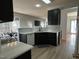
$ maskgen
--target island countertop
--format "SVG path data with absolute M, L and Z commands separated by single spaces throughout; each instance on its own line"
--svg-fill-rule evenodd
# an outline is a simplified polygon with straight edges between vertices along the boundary
M 20 55 L 32 49 L 33 47 L 33 46 L 26 44 L 25 44 L 21 42 L 16 42 L 18 41 L 10 43 L 9 43 L 1 46 L 0 57 L 0 59 L 11 59 L 15 58 Z

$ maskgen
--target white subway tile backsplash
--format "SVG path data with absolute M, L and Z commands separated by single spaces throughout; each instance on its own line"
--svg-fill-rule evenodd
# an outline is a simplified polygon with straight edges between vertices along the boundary
M 46 32 L 44 31 L 52 32 L 56 32 L 60 31 L 60 26 L 46 26 L 48 27 L 44 27 L 40 30 L 43 32 L 43 31 Z M 39 27 L 35 27 L 31 28 L 21 28 L 19 29 L 19 33 L 28 33 L 35 32 L 39 32 Z

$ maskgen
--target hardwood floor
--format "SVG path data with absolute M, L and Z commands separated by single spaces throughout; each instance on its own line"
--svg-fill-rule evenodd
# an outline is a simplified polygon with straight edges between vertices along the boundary
M 76 39 L 75 35 L 70 35 L 67 39 L 67 41 L 63 42 L 62 43 L 62 44 L 56 47 L 53 46 L 43 47 L 40 48 L 36 47 L 32 49 L 32 59 L 76 59 L 72 57 L 74 56 L 72 54 L 74 53 L 75 41 L 75 37 Z

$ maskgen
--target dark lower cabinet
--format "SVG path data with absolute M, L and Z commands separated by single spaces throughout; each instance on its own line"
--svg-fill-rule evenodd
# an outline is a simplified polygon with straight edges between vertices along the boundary
M 32 59 L 31 56 L 31 50 L 27 52 L 26 52 L 23 54 L 13 59 Z
M 57 33 L 54 33 L 44 32 L 42 33 L 35 33 L 35 45 L 42 45 L 49 44 L 54 46 L 58 46 L 56 45 L 60 44 L 60 39 L 59 34 L 57 38 Z
M 35 33 L 35 43 L 33 44 L 38 45 L 45 45 L 49 44 L 55 46 L 59 45 L 60 43 L 60 31 L 57 36 L 57 33 L 45 32 L 38 32 L 40 33 Z M 27 43 L 27 34 L 21 34 L 19 35 L 20 39 L 20 42 Z
M 27 34 L 19 34 L 19 38 L 20 42 L 27 43 Z
M 49 44 L 56 46 L 57 46 L 57 33 L 48 33 L 48 40 Z
M 35 33 L 35 45 L 39 45 L 46 44 L 48 43 L 47 39 L 48 39 L 47 35 L 48 37 L 47 33 Z
M 59 46 L 61 42 L 61 40 L 60 40 L 62 36 L 61 37 L 62 33 L 63 32 L 59 32 L 58 35 L 58 42 Z

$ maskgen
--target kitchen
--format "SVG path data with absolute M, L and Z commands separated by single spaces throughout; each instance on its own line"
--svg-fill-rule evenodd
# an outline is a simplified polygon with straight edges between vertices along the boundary
M 13 24 L 13 25 L 17 23 L 12 23 L 12 24 L 9 22 L 7 24 L 6 23 L 4 24 L 2 23 L 2 25 L 4 25 L 5 27 L 4 27 L 6 30 L 3 30 L 4 33 L 6 33 L 5 35 L 3 35 L 2 44 L 4 44 L 5 43 L 5 40 L 3 40 L 3 39 L 6 39 L 7 38 L 7 40 L 10 39 L 8 35 L 6 35 L 8 31 L 11 34 L 11 33 L 14 35 L 12 37 L 14 37 L 14 39 L 16 38 L 14 36 L 16 34 L 16 36 L 19 34 L 20 34 L 19 37 L 16 37 L 17 38 L 17 41 L 19 39 L 19 41 L 23 42 L 23 43 L 26 43 L 31 45 L 39 45 L 40 44 L 41 45 L 41 43 L 43 43 L 42 45 L 45 45 L 46 44 L 46 45 L 52 42 L 48 42 L 46 43 L 44 41 L 39 43 L 38 43 L 38 39 L 39 37 L 38 37 L 40 34 L 43 34 L 43 36 L 44 36 L 45 33 L 48 36 L 48 33 L 49 33 L 49 35 L 53 35 L 53 33 L 54 33 L 54 35 L 56 40 L 56 36 L 58 36 L 58 34 L 57 33 L 59 33 L 59 31 L 57 30 L 54 31 L 54 32 L 51 32 L 51 30 L 48 31 L 44 31 L 47 30 L 46 27 L 42 28 L 39 30 L 40 27 L 40 24 L 33 24 L 36 25 L 36 27 L 34 26 L 33 28 L 32 25 L 30 24 L 31 26 L 29 28 L 27 27 L 27 28 L 19 28 L 19 30 L 17 29 L 17 30 L 14 30 L 14 28 L 16 28 L 16 26 L 13 26 L 13 28 L 12 28 L 12 26 L 11 26 Z M 22 19 L 22 21 L 20 20 L 21 22 L 20 24 L 23 27 L 24 26 L 24 24 L 27 25 L 27 23 L 23 23 L 23 22 L 25 22 L 25 21 L 23 21 L 24 20 L 28 21 L 29 24 L 29 20 L 26 20 L 27 17 L 30 19 L 32 18 L 32 22 L 33 22 L 33 17 L 32 16 L 27 16 L 27 15 L 25 15 L 23 16 L 23 14 L 19 14 L 19 16 L 21 16 L 20 18 L 16 17 L 15 19 L 19 20 L 18 19 Z M 35 39 L 34 39 L 35 37 L 34 37 L 35 35 L 37 36 L 37 39 L 36 39 L 37 40 L 35 44 Z M 55 46 L 59 44 L 55 41 L 55 43 L 53 45 L 55 45 Z M 18 13 L 14 14 L 14 15 L 18 15 Z M 44 40 L 44 37 L 41 37 L 40 39 L 42 38 Z M 36 18 L 36 19 L 41 20 L 39 18 Z M 35 22 L 38 22 L 39 23 L 39 21 L 37 21 L 35 20 Z M 23 18 L 25 18 L 25 19 L 23 19 L 21 18 L 23 16 Z M 42 20 L 42 22 L 44 22 L 44 20 Z M 12 40 L 9 40 L 9 41 L 12 41 Z M 14 46 L 16 43 L 14 43 Z M 17 24 L 19 24 L 19 22 Z M 7 30 L 7 28 L 9 29 Z M 15 40 L 13 40 L 14 42 Z M 12 31 L 12 32 L 9 31 Z M 26 16 L 24 17 L 24 16 Z M 5 25 L 6 24 L 6 26 Z M 9 24 L 7 25 L 7 24 Z M 17 33 L 19 33 L 17 34 Z M 22 35 L 20 36 L 20 35 Z M 53 39 L 53 37 L 52 38 Z M 48 41 L 48 39 L 47 40 Z M 35 18 L 34 18 L 35 19 Z M 15 20 L 16 21 L 16 20 Z M 23 21 L 23 22 L 22 22 Z M 40 22 L 41 22 L 41 21 Z M 23 24 L 22 23 L 23 23 Z M 21 24 L 22 24 L 22 25 Z M 45 26 L 45 25 L 44 25 Z M 18 26 L 19 27 L 19 26 Z M 12 29 L 13 29 L 13 30 Z M 18 30 L 18 31 L 17 30 Z M 1 31 L 2 32 L 2 31 Z M 13 32 L 13 33 L 12 32 Z M 45 36 L 46 37 L 46 36 Z M 8 38 L 7 37 L 8 37 Z M 48 38 L 48 37 L 47 37 Z M 46 40 L 46 39 L 45 39 Z M 45 43 L 45 44 L 44 44 Z M 10 45 L 11 45 L 11 44 Z
M 60 46 L 61 42 L 62 35 L 62 31 L 60 26 L 61 22 L 61 10 L 60 8 L 52 9 L 45 12 L 48 12 L 47 16 L 49 17 L 47 19 L 38 17 L 32 15 L 22 14 L 24 13 L 19 13 L 19 11 L 17 12 L 13 12 L 13 8 L 12 5 L 13 3 L 11 2 L 13 1 L 5 2 L 5 4 L 3 0 L 0 7 L 5 7 L 0 10 L 1 11 L 0 13 L 1 13 L 0 17 L 2 20 L 0 22 L 1 22 L 0 26 L 1 25 L 0 31 L 1 35 L 0 34 L 1 42 L 1 51 L 0 58 L 5 59 L 5 58 L 8 59 L 22 59 L 26 58 L 31 59 L 32 56 L 31 55 L 32 53 L 31 52 L 34 47 L 38 47 L 40 48 L 44 47 L 43 48 L 51 46 L 53 47 L 53 46 L 55 47 Z M 9 3 L 9 2 L 12 3 L 12 4 L 10 5 L 7 4 Z M 10 6 L 10 7 L 8 7 L 6 8 L 7 5 Z M 16 4 L 17 3 L 15 3 L 14 8 Z M 11 49 L 10 50 L 10 51 L 7 50 Z M 9 16 L 6 15 L 8 14 Z M 11 9 L 9 8 L 11 7 Z M 18 10 L 17 8 L 16 10 Z M 5 11 L 7 12 L 4 12 Z M 11 12 L 8 12 L 9 11 Z M 4 23 L 5 22 L 7 23 Z

